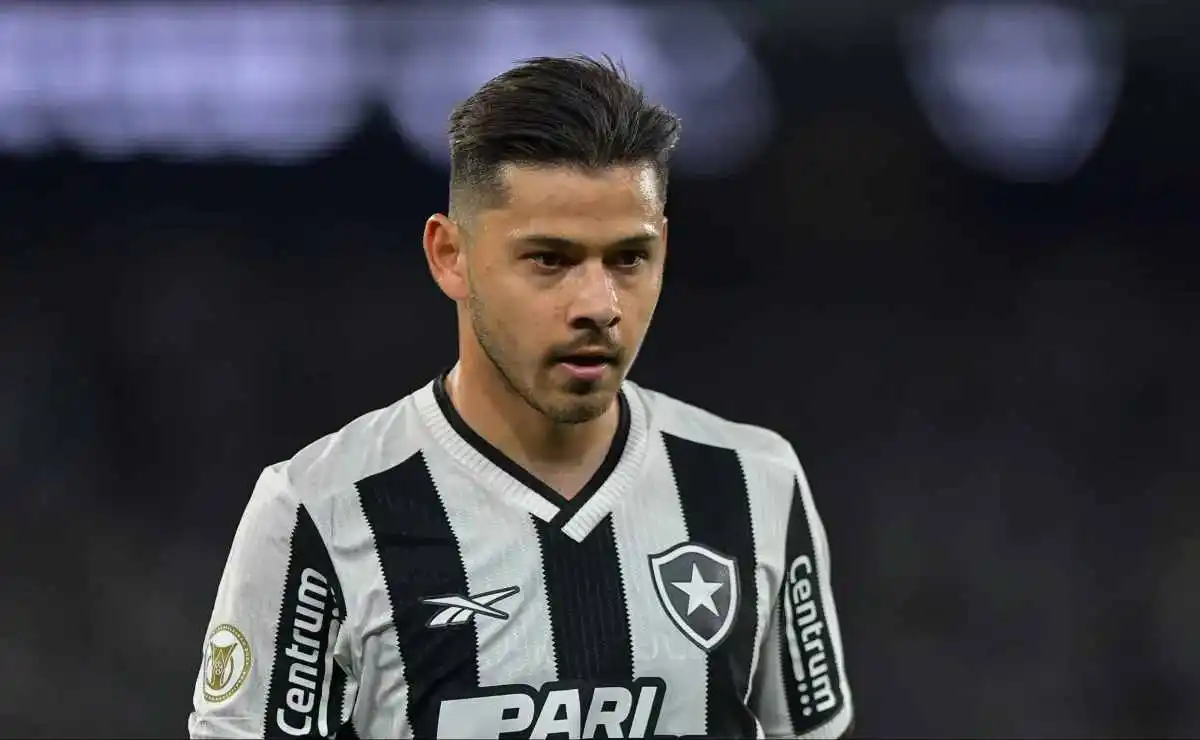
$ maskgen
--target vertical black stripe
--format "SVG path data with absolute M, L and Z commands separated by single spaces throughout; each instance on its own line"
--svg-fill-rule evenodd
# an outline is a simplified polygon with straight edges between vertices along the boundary
M 753 737 L 756 729 L 755 721 L 744 701 L 751 678 L 750 674 L 757 628 L 757 594 L 754 538 L 746 480 L 737 453 L 733 450 L 700 444 L 664 433 L 664 441 L 677 486 L 690 542 L 715 550 L 735 559 L 740 596 L 731 632 L 708 656 L 709 677 L 706 735 L 725 737 Z
M 264 736 L 269 737 L 319 737 L 317 717 L 321 703 L 329 698 L 320 696 L 324 684 L 327 652 L 331 649 L 331 621 L 344 620 L 345 608 L 343 593 L 326 546 L 307 509 L 300 505 L 291 539 L 291 547 L 275 645 L 275 651 L 264 719 Z M 329 731 L 337 733 L 340 715 L 329 714 Z
M 598 684 L 623 685 L 633 681 L 633 660 L 626 602 L 611 517 L 607 517 L 581 542 L 576 542 L 551 524 L 534 519 L 541 545 L 544 576 L 551 613 L 552 632 L 559 680 L 580 680 Z
M 804 503 L 798 479 L 793 488 L 786 544 L 787 575 L 779 602 L 780 644 L 786 701 L 796 735 L 804 734 L 826 723 L 836 715 L 844 703 L 839 670 L 823 607 L 823 585 L 819 576 L 821 565 L 818 561 L 815 536 Z M 794 663 L 788 633 L 789 625 L 796 640 L 794 647 L 799 654 L 800 666 Z
M 335 737 L 339 740 L 359 740 L 359 736 L 353 723 L 353 721 L 347 721 L 340 729 L 338 733 Z
M 478 662 L 475 620 L 460 625 L 434 629 L 426 627 L 436 608 L 422 603 L 425 598 L 445 595 L 468 596 L 468 581 L 459 547 L 423 454 L 417 454 L 401 464 L 357 483 L 364 514 L 372 532 L 390 598 L 393 619 L 405 667 L 405 679 L 410 691 L 409 718 L 415 737 L 435 737 L 440 703 L 449 696 L 466 694 L 478 688 Z

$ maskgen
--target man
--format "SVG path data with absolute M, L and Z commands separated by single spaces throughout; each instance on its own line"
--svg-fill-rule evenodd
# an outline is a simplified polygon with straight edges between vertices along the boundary
M 611 63 L 582 58 L 530 60 L 487 83 L 451 116 L 452 176 L 449 215 L 434 215 L 425 226 L 423 249 L 437 286 L 457 305 L 460 356 L 452 370 L 392 406 L 363 417 L 262 473 L 237 532 L 210 623 L 188 731 L 193 737 L 324 736 L 477 738 L 526 737 L 776 736 L 835 737 L 849 731 L 852 705 L 829 580 L 829 548 L 800 464 L 788 443 L 771 431 L 729 422 L 625 380 L 659 299 L 667 244 L 667 159 L 678 137 L 678 119 L 646 100 Z

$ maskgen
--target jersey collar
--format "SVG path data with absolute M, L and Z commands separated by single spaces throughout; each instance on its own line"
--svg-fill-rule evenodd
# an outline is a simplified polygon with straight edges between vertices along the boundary
M 443 374 L 417 393 L 417 406 L 424 421 L 439 444 L 481 481 L 525 508 L 533 515 L 556 526 L 573 539 L 580 541 L 610 512 L 615 504 L 632 485 L 646 455 L 647 435 L 646 413 L 637 393 L 628 392 L 630 384 L 626 383 L 618 394 L 619 414 L 618 429 L 607 455 L 598 470 L 576 496 L 568 500 L 485 440 L 466 424 L 451 402 L 445 386 L 447 372 Z

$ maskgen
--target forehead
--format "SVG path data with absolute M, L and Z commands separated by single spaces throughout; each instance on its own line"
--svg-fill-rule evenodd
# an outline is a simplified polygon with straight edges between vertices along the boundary
M 505 204 L 490 214 L 495 225 L 514 237 L 526 232 L 550 233 L 568 237 L 598 230 L 641 231 L 661 219 L 663 205 L 660 200 L 657 173 L 649 164 L 642 166 L 624 166 L 593 170 L 586 170 L 569 167 L 534 167 L 507 165 L 500 172 L 506 191 Z

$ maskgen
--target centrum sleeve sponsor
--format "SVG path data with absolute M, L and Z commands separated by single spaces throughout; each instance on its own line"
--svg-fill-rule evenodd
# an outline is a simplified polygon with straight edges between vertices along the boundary
M 796 689 L 800 696 L 801 714 L 805 717 L 816 715 L 825 716 L 839 707 L 840 701 L 837 672 L 830 670 L 829 656 L 833 653 L 819 601 L 819 593 L 812 559 L 807 555 L 801 555 L 793 560 L 789 570 L 787 596 L 785 600 L 787 636 Z
M 342 722 L 346 674 L 334 659 L 335 646 L 345 618 L 345 603 L 337 577 L 323 541 L 306 509 L 301 506 L 292 540 L 292 551 L 275 642 L 275 652 L 264 720 L 265 734 L 269 737 L 331 737 Z

